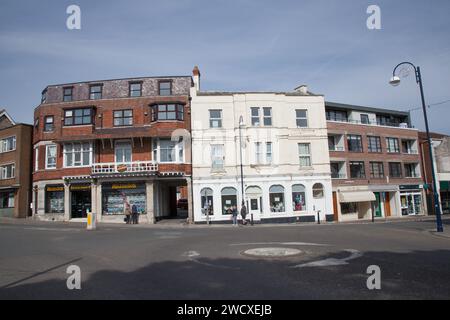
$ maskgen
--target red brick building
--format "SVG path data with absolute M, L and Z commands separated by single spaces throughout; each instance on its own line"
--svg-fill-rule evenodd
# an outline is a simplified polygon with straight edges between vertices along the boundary
M 32 150 L 31 146 L 32 134 L 32 126 L 27 124 L 17 123 L 11 118 L 5 110 L 0 110 L 0 217 L 6 217 L 25 218 L 29 216 L 31 212 L 29 207 L 31 194 L 31 158 Z
M 154 77 L 85 82 L 48 86 L 42 93 L 42 100 L 34 114 L 33 214 L 37 219 L 50 220 L 71 220 L 85 217 L 88 210 L 97 214 L 98 221 L 124 221 L 124 202 L 136 205 L 141 215 L 141 221 L 152 223 L 160 219 L 174 217 L 185 218 L 191 211 L 191 153 L 189 141 L 190 123 L 190 113 L 189 90 L 193 82 L 190 76 Z M 177 205 L 179 199 L 184 203 L 189 202 L 188 210 L 180 210 Z
M 419 152 L 418 130 L 411 128 L 409 113 L 391 110 L 380 109 L 326 102 L 326 111 L 333 190 L 334 215 L 336 221 L 340 221 L 364 219 L 377 218 L 396 216 L 420 215 L 425 213 L 423 185 L 421 177 L 421 168 Z

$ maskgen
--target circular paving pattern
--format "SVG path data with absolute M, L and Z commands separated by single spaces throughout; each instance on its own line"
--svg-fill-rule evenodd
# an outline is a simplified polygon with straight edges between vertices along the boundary
M 259 248 L 249 249 L 242 252 L 242 254 L 254 257 L 267 257 L 271 258 L 284 257 L 288 257 L 298 255 L 302 253 L 300 250 L 292 248 L 282 248 L 270 247 L 268 248 Z

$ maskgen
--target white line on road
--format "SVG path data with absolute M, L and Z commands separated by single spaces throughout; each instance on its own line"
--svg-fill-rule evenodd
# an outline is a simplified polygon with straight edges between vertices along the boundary
M 270 245 L 276 244 L 285 245 L 290 246 L 288 245 L 297 246 L 329 246 L 325 244 L 310 243 L 304 242 L 257 242 L 255 243 L 242 243 L 230 244 L 230 246 L 236 246 L 255 245 L 267 245 L 272 244 Z
M 351 253 L 351 255 L 347 257 L 342 259 L 330 258 L 311 262 L 297 265 L 290 267 L 293 268 L 314 267 L 340 266 L 349 264 L 348 261 L 356 259 L 360 257 L 362 257 L 363 254 L 357 250 L 351 249 L 346 249 L 345 252 L 347 252 Z

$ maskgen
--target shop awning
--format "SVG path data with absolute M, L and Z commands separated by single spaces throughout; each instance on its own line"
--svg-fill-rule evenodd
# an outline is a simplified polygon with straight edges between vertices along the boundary
M 366 190 L 368 191 L 355 191 L 341 192 L 340 195 L 340 202 L 343 203 L 367 202 L 375 201 L 376 199 L 375 195 L 373 192 Z
M 450 190 L 450 182 L 448 181 L 440 181 L 440 189 L 443 190 Z

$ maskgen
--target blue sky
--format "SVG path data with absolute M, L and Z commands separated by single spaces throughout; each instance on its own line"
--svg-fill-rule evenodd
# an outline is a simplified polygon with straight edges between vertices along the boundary
M 310 0 L 306 1 L 224 0 L 167 0 L 161 1 L 139 0 L 118 1 L 14 0 L 0 0 L 0 104 L 19 122 L 32 122 L 32 111 L 39 103 L 41 90 L 48 84 L 126 77 L 166 75 L 190 75 L 194 65 L 198 65 L 202 73 L 202 90 L 290 90 L 300 84 L 307 84 L 312 92 L 324 94 L 327 100 L 360 105 L 406 110 L 420 106 L 419 91 L 412 75 L 404 80 L 400 87 L 393 88 L 388 83 L 393 67 L 406 59 L 421 66 L 427 104 L 450 100 L 450 0 L 420 0 Z M 449 134 L 450 102 L 428 109 L 431 130 Z M 82 15 L 82 30 L 71 30 L 66 29 L 66 8 L 72 4 L 80 5 Z M 367 30 L 367 7 L 373 3 L 381 8 L 382 30 Z M 412 111 L 413 124 L 420 129 L 424 128 L 421 110 Z

